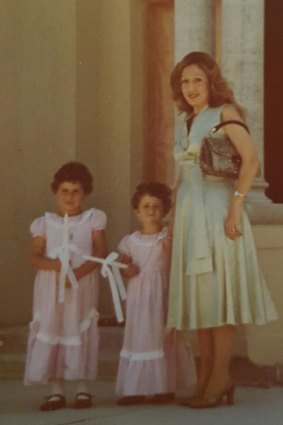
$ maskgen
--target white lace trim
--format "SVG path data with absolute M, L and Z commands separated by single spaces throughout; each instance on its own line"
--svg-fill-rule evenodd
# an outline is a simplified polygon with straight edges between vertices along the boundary
M 163 350 L 158 350 L 146 352 L 131 352 L 125 349 L 122 349 L 119 356 L 129 359 L 129 361 L 144 361 L 158 359 L 163 358 L 165 355 Z
M 77 346 L 81 345 L 81 340 L 79 336 L 69 337 L 60 336 L 60 335 L 51 336 L 40 331 L 36 335 L 36 339 L 43 342 L 53 345 L 59 344 L 69 346 Z M 80 324 L 79 329 L 80 333 L 84 332 L 90 327 L 90 323 L 93 317 L 97 323 L 99 317 L 99 313 L 95 309 L 91 309 L 88 314 L 84 321 Z M 31 321 L 30 327 L 37 322 L 40 322 L 40 313 L 36 313 L 32 322 Z
M 95 208 L 90 208 L 92 209 L 87 210 L 80 214 L 80 219 L 77 221 L 72 222 L 72 217 L 69 217 L 69 222 L 68 224 L 69 228 L 76 227 L 84 223 L 91 215 L 95 210 Z M 45 215 L 46 221 L 53 226 L 57 228 L 62 228 L 63 226 L 63 218 L 62 218 L 53 213 L 46 212 Z M 58 216 L 60 220 L 59 222 L 58 218 Z
M 135 243 L 146 246 L 151 246 L 156 244 L 166 238 L 168 232 L 167 227 L 164 227 L 159 233 L 154 236 L 155 235 L 144 235 L 137 231 L 131 234 L 130 237 L 133 241 Z
M 81 342 L 79 337 L 69 337 L 55 336 L 51 337 L 48 335 L 41 332 L 40 332 L 36 335 L 36 339 L 42 342 L 47 343 L 51 345 L 55 345 L 59 344 L 67 346 L 77 346 L 81 345 Z
M 80 332 L 84 332 L 85 331 L 89 328 L 91 320 L 92 320 L 94 317 L 97 322 L 99 317 L 100 316 L 96 309 L 92 309 L 88 314 L 87 318 L 80 324 Z

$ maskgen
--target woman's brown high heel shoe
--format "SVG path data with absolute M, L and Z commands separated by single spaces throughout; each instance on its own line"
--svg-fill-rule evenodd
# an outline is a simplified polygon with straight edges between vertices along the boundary
M 222 402 L 225 397 L 226 397 L 226 401 L 227 405 L 233 405 L 234 403 L 234 396 L 235 388 L 232 382 L 228 382 L 225 386 L 217 395 L 208 399 L 204 397 L 192 400 L 186 405 L 192 408 L 211 408 L 219 406 Z

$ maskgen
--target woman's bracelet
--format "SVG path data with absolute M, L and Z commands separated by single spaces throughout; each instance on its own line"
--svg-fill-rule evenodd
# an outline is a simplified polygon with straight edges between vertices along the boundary
M 245 198 L 246 195 L 243 194 L 237 190 L 235 190 L 234 195 L 234 197 Z

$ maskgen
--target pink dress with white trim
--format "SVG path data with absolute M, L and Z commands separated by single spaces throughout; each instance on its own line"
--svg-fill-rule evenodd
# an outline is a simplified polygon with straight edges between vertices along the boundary
M 39 270 L 36 276 L 34 290 L 33 319 L 30 326 L 24 384 L 34 382 L 47 383 L 50 379 L 81 380 L 93 380 L 96 376 L 97 368 L 99 335 L 98 330 L 98 314 L 97 310 L 98 298 L 98 270 L 93 271 L 79 280 L 78 289 L 65 289 L 65 298 L 64 303 L 58 303 L 59 274 L 54 271 Z M 92 208 L 79 215 L 68 218 L 69 226 L 69 242 L 74 246 L 74 250 L 70 253 L 70 262 L 73 268 L 79 267 L 84 261 L 82 255 L 92 255 L 92 231 L 104 229 L 106 225 L 106 216 L 103 211 Z M 46 237 L 46 257 L 57 258 L 63 239 L 63 218 L 53 213 L 47 213 L 42 217 L 36 219 L 31 226 L 32 237 L 41 236 Z
M 165 322 L 167 310 L 168 286 L 168 262 L 163 247 L 163 241 L 167 235 L 167 231 L 165 227 L 160 233 L 152 235 L 144 235 L 137 231 L 123 238 L 119 245 L 119 251 L 132 257 L 133 263 L 139 267 L 140 271 L 138 275 L 130 279 L 128 283 L 126 309 L 126 321 L 123 346 L 121 351 L 116 386 L 116 393 L 123 396 L 138 395 L 149 395 L 173 392 L 181 388 L 191 389 L 195 385 L 196 379 L 195 367 L 191 351 L 186 345 L 183 333 L 173 330 L 166 336 Z

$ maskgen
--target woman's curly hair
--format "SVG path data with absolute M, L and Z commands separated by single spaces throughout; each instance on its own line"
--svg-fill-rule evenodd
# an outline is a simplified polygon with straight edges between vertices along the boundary
M 135 192 L 132 197 L 131 202 L 132 206 L 135 210 L 138 209 L 141 200 L 143 196 L 148 195 L 160 199 L 162 202 L 164 210 L 164 216 L 168 213 L 172 206 L 172 199 L 171 201 L 172 192 L 170 188 L 165 184 L 158 182 L 145 182 L 138 185 Z
M 54 193 L 56 193 L 61 183 L 66 182 L 72 182 L 72 183 L 76 182 L 80 183 L 84 191 L 85 195 L 91 194 L 93 188 L 92 184 L 93 178 L 90 172 L 86 166 L 79 162 L 73 161 L 66 163 L 60 167 L 54 175 L 53 180 L 51 184 L 51 188 Z
M 222 76 L 220 68 L 214 59 L 208 54 L 204 52 L 194 51 L 185 56 L 174 68 L 170 80 L 172 92 L 172 96 L 175 101 L 180 112 L 186 112 L 190 115 L 193 111 L 192 106 L 187 103 L 182 93 L 181 84 L 182 73 L 184 68 L 191 65 L 197 65 L 206 75 L 208 79 L 209 95 L 209 106 L 216 107 L 226 104 L 230 104 L 234 105 L 242 118 L 245 119 L 245 111 L 236 101 L 232 90 L 229 86 L 226 80 Z

